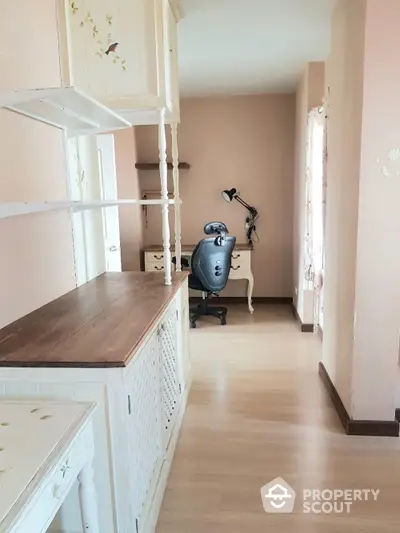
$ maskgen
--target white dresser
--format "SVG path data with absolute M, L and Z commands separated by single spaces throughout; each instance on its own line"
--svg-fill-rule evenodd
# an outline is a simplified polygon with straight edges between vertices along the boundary
M 254 286 L 254 278 L 251 264 L 252 246 L 248 244 L 236 244 L 232 257 L 232 263 L 229 278 L 235 280 L 245 279 L 248 280 L 248 286 L 247 293 L 248 305 L 250 313 L 254 314 L 254 309 L 252 305 L 252 297 Z M 150 272 L 160 272 L 164 270 L 164 257 L 162 245 L 155 245 L 144 248 L 145 271 Z M 182 245 L 182 257 L 189 257 L 192 255 L 195 245 Z M 174 247 L 172 247 L 172 255 L 174 255 Z
M 21 401 L 4 401 L 0 402 L 0 533 L 45 533 L 62 505 L 75 481 L 79 481 L 79 495 L 82 529 L 90 533 L 98 533 L 98 516 L 95 491 L 92 472 L 92 461 L 94 453 L 94 443 L 92 425 L 92 416 L 96 404 L 72 402 L 44 402 L 39 400 Z

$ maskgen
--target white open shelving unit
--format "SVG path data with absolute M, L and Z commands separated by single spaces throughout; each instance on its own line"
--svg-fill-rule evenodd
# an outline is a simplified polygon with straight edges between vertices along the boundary
M 167 201 L 163 200 L 152 200 L 120 199 L 122 200 L 108 201 L 91 201 L 87 202 L 75 201 L 69 201 L 34 203 L 25 202 L 19 203 L 0 203 L 0 220 L 17 216 L 33 214 L 43 212 L 71 209 L 75 212 L 91 209 L 113 207 L 124 205 L 174 205 L 175 200 L 171 199 Z
M 64 131 L 66 136 L 94 135 L 132 127 L 132 123 L 75 87 L 60 87 L 5 91 L 0 92 L 0 107 L 23 115 Z M 47 201 L 40 203 L 23 202 L 15 203 L 0 203 L 0 219 L 45 212 L 62 210 L 81 211 L 89 209 L 100 209 L 124 205 L 160 205 L 162 209 L 162 228 L 164 255 L 165 285 L 171 285 L 171 265 L 169 211 L 169 205 L 175 205 L 176 270 L 181 271 L 181 231 L 179 185 L 179 169 L 177 133 L 177 124 L 171 124 L 173 163 L 174 199 L 169 199 L 167 181 L 168 166 L 167 168 L 166 109 L 160 108 L 152 111 L 152 121 L 158 116 L 160 163 L 161 199 L 144 200 L 140 199 L 118 199 L 110 201 Z
M 0 106 L 33 119 L 43 122 L 51 126 L 67 131 L 70 136 L 97 134 L 130 127 L 132 123 L 75 87 L 57 87 L 53 88 L 18 90 L 0 93 Z

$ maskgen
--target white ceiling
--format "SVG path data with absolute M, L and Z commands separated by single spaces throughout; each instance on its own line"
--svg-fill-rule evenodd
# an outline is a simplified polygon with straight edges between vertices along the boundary
M 202 96 L 216 94 L 246 94 L 270 92 L 292 92 L 295 88 L 303 68 L 307 62 L 325 60 L 329 54 L 330 36 L 330 17 L 335 0 L 182 0 L 184 18 L 179 24 L 179 40 L 181 91 L 183 96 Z

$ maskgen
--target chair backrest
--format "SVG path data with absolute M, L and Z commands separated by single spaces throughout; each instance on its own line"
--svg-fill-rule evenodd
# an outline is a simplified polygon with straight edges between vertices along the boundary
M 236 238 L 225 234 L 221 240 L 221 235 L 214 237 L 208 237 L 201 240 L 196 247 L 192 255 L 191 265 L 193 274 L 209 292 L 219 292 L 224 289 L 227 283 L 231 267 L 232 253 L 236 242 Z

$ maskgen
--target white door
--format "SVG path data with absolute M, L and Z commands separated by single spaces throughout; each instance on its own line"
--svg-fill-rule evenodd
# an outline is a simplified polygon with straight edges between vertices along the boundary
M 102 213 L 100 209 L 93 209 L 77 212 L 72 212 L 71 216 L 73 233 L 76 281 L 78 287 L 105 272 L 105 260 Z M 101 200 L 101 192 L 95 139 L 89 136 L 82 136 L 68 139 L 67 144 L 69 179 L 69 195 L 72 200 L 82 201 Z
M 113 200 L 118 198 L 117 187 L 117 179 L 115 159 L 114 135 L 99 135 L 97 138 L 97 147 L 101 195 L 103 200 Z M 110 207 L 103 210 L 103 231 L 105 252 L 106 272 L 121 272 L 122 268 L 119 220 L 119 212 L 118 207 Z

